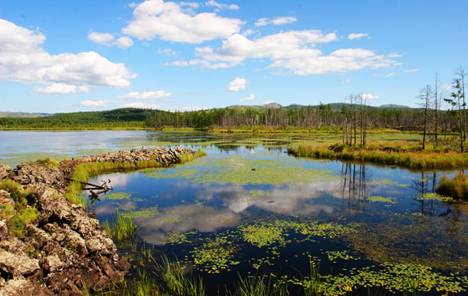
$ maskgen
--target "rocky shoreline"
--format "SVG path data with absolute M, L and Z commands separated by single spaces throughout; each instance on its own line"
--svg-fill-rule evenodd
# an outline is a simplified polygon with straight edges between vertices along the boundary
M 129 268 L 128 262 L 117 254 L 116 246 L 108 234 L 101 229 L 98 220 L 89 216 L 83 206 L 69 202 L 64 196 L 75 168 L 82 163 L 133 163 L 154 161 L 156 166 L 166 167 L 181 162 L 182 155 L 193 152 L 191 150 L 179 148 L 172 149 L 156 148 L 113 152 L 92 156 L 84 156 L 51 164 L 43 161 L 31 162 L 20 165 L 13 169 L 0 165 L 0 182 L 19 184 L 22 191 L 26 192 L 22 202 L 22 207 L 34 210 L 38 214 L 33 221 L 24 225 L 24 235 L 13 234 L 10 228 L 13 222 L 7 218 L 7 210 L 13 208 L 13 213 L 20 215 L 20 211 L 14 212 L 19 206 L 18 195 L 12 190 L 0 189 L 0 295 L 82 295 L 85 290 L 100 291 L 113 284 L 122 281 Z

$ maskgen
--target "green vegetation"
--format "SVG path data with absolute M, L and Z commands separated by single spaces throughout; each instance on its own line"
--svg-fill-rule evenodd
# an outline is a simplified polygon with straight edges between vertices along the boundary
M 251 295 L 260 296 L 284 296 L 289 295 L 286 285 L 280 284 L 273 284 L 273 280 L 271 277 L 263 276 L 251 276 L 245 277 L 239 276 L 239 282 L 237 290 L 235 293 L 231 293 L 231 295 L 236 296 L 253 296 Z
M 262 247 L 271 245 L 276 243 L 280 244 L 284 244 L 284 240 L 283 236 L 284 236 L 282 227 L 278 227 L 277 225 L 271 224 L 272 225 L 266 224 L 255 224 L 253 225 L 249 225 L 240 227 L 244 240 L 260 248 Z
M 326 253 L 328 260 L 334 263 L 338 260 L 355 260 L 356 258 L 347 251 L 345 250 L 343 251 L 327 251 Z
M 121 241 L 125 241 L 134 240 L 137 228 L 132 218 L 122 214 L 118 212 L 116 215 L 115 221 L 113 225 L 112 226 L 111 231 L 112 237 L 116 240 Z
M 464 175 L 463 171 L 458 173 L 454 178 L 450 179 L 445 176 L 441 178 L 439 185 L 437 189 L 437 193 L 444 196 L 450 197 L 456 200 L 468 201 L 468 176 Z
M 303 163 L 293 161 L 282 161 L 275 159 L 247 159 L 237 155 L 233 155 L 220 158 L 200 159 L 183 166 L 164 170 L 146 172 L 148 176 L 159 178 L 184 178 L 196 183 L 222 183 L 245 184 L 301 184 L 308 183 L 314 180 L 328 179 L 333 178 L 331 173 L 321 170 L 304 168 Z
M 6 219 L 10 233 L 18 237 L 24 237 L 26 225 L 35 222 L 39 216 L 39 212 L 36 206 L 37 199 L 35 193 L 24 189 L 21 185 L 14 181 L 6 179 L 8 180 L 0 180 L 0 190 L 4 190 L 10 194 L 14 201 L 14 204 L 9 204 L 7 203 L 0 205 L 0 219 Z
M 389 197 L 379 196 L 370 196 L 369 198 L 368 196 L 368 201 L 372 202 L 376 202 L 390 204 L 394 204 L 396 203 L 394 199 Z
M 200 247 L 195 248 L 192 252 L 193 259 L 195 264 L 204 271 L 208 273 L 217 274 L 223 271 L 230 269 L 230 266 L 239 264 L 239 262 L 234 260 L 233 257 L 235 252 L 235 248 L 227 237 L 219 236 L 207 242 Z
M 310 145 L 298 145 L 289 148 L 289 152 L 295 156 L 328 159 L 335 159 L 349 161 L 359 161 L 390 165 L 394 165 L 414 169 L 448 169 L 468 167 L 468 154 L 464 153 L 450 152 L 422 151 L 417 152 L 409 150 L 395 150 L 390 147 L 360 147 L 360 148 L 338 145 L 334 145 L 327 147 L 322 147 Z
M 421 195 L 420 200 L 437 200 L 442 202 L 449 203 L 453 202 L 454 200 L 452 197 L 446 196 L 441 195 L 437 193 L 425 193 Z
M 109 193 L 105 195 L 105 198 L 111 200 L 128 200 L 131 198 L 131 194 L 126 192 L 112 192 L 114 193 Z

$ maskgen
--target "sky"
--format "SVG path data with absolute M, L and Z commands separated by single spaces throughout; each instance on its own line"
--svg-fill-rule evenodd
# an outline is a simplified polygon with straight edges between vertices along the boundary
M 330 0 L 326 1 L 298 0 L 281 1 L 263 0 L 225 0 L 175 1 L 151 0 L 136 2 L 118 0 L 42 1 L 0 0 L 0 111 L 43 112 L 51 113 L 113 109 L 123 107 L 140 107 L 170 110 L 192 110 L 233 105 L 259 105 L 267 103 L 315 105 L 321 103 L 343 102 L 349 94 L 365 94 L 371 105 L 394 104 L 417 106 L 419 91 L 427 84 L 433 84 L 437 72 L 441 88 L 447 91 L 457 69 L 468 66 L 468 1 L 385 0 Z

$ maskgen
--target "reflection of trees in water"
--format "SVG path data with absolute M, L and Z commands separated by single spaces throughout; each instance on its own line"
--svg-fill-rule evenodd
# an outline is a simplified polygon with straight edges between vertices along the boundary
M 365 164 L 347 163 L 343 161 L 341 171 L 341 178 L 342 196 L 350 202 L 355 201 L 361 201 L 367 199 L 367 183 L 366 168 Z

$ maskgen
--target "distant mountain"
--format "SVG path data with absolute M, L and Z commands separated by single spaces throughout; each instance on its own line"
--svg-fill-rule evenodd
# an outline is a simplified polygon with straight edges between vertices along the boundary
M 49 116 L 52 114 L 46 113 L 35 113 L 17 112 L 0 112 L 0 118 L 10 117 L 21 118 L 33 118 Z

